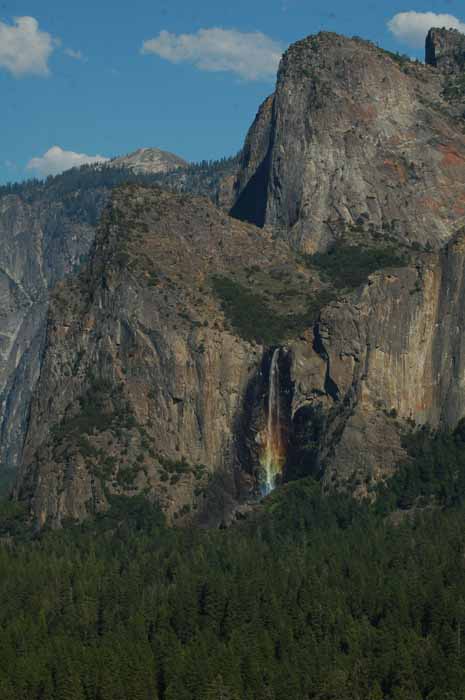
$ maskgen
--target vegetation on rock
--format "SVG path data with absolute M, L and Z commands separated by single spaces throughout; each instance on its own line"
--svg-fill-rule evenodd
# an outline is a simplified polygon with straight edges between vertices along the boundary
M 213 289 L 221 301 L 223 310 L 232 327 L 240 336 L 246 340 L 266 345 L 278 344 L 284 340 L 297 335 L 307 329 L 311 328 L 317 318 L 321 306 L 332 298 L 331 294 L 327 292 L 316 293 L 307 303 L 307 309 L 305 313 L 290 314 L 285 316 L 278 313 L 273 309 L 257 294 L 251 291 L 232 279 L 222 276 L 215 276 L 212 280 Z
M 311 256 L 306 256 L 307 263 L 314 266 L 337 288 L 356 288 L 365 282 L 370 274 L 381 269 L 392 267 L 404 267 L 409 261 L 393 247 L 364 247 L 359 245 L 355 246 L 343 244 L 333 247 L 325 253 L 317 253 Z

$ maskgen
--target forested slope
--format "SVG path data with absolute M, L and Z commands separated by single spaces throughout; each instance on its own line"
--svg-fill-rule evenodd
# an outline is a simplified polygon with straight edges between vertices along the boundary
M 322 496 L 320 484 L 310 479 L 293 482 L 272 494 L 252 516 L 229 530 L 168 530 L 158 509 L 140 498 L 115 498 L 110 512 L 81 526 L 70 526 L 58 532 L 45 531 L 36 539 L 22 526 L 21 510 L 11 504 L 3 507 L 2 526 L 4 542 L 0 549 L 0 699 L 49 700 L 237 700 L 462 700 L 465 683 L 465 552 L 463 539 L 465 450 L 460 429 L 454 434 L 414 433 L 408 440 L 410 457 L 374 507 L 342 495 Z

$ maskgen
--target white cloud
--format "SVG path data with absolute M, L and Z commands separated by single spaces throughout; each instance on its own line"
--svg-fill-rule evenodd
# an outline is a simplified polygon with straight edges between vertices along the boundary
M 465 23 L 460 20 L 455 16 L 447 14 L 439 14 L 431 12 L 422 12 L 410 11 L 396 14 L 388 23 L 388 28 L 399 40 L 413 48 L 419 48 L 424 47 L 426 36 L 428 32 L 432 27 L 436 27 L 440 28 L 444 27 L 448 29 L 453 28 L 465 33 Z
M 65 48 L 64 51 L 65 55 L 75 60 L 84 62 L 87 60 L 84 56 L 81 51 L 77 50 L 77 51 L 70 48 Z
M 49 74 L 48 60 L 54 49 L 60 42 L 47 33 L 40 30 L 37 20 L 32 17 L 24 16 L 14 18 L 14 24 L 7 24 L 0 21 L 0 68 L 7 69 L 14 77 L 20 77 L 28 74 L 32 75 L 45 76 Z
M 227 30 L 218 28 L 200 29 L 196 34 L 185 34 L 177 35 L 163 31 L 155 38 L 143 42 L 141 53 L 146 54 L 155 54 L 173 63 L 188 62 L 205 71 L 227 71 L 235 73 L 245 80 L 265 80 L 274 79 L 283 50 L 280 44 L 261 32 L 253 32 L 247 33 L 234 30 Z
M 108 161 L 109 159 L 100 155 L 91 156 L 84 154 L 64 150 L 58 146 L 52 146 L 43 156 L 33 158 L 27 163 L 26 169 L 36 171 L 40 176 L 54 175 L 74 167 L 78 167 L 82 165 Z

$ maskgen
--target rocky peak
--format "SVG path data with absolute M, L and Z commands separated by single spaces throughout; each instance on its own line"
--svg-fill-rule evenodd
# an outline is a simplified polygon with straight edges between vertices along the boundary
M 426 40 L 425 62 L 429 65 L 439 68 L 444 73 L 448 75 L 459 74 L 465 71 L 465 35 L 456 29 L 432 28 L 428 33 Z
M 168 172 L 180 168 L 185 167 L 189 164 L 177 155 L 157 148 L 141 148 L 127 155 L 115 158 L 110 162 L 110 166 L 117 167 L 125 167 L 137 174 L 152 174 Z
M 431 67 L 381 49 L 366 41 L 324 32 L 291 45 L 281 60 L 275 94 L 262 107 L 247 137 L 241 170 L 236 182 L 237 198 L 232 211 L 235 216 L 272 229 L 296 248 L 309 253 L 326 249 L 342 236 L 347 236 L 364 218 L 367 234 L 380 238 L 397 237 L 398 242 L 438 248 L 453 236 L 463 220 L 463 189 L 465 182 L 465 139 L 461 115 L 453 109 L 445 93 L 443 76 Z

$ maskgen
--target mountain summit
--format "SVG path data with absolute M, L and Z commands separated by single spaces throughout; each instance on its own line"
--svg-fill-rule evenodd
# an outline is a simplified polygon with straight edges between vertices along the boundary
M 118 157 L 110 161 L 109 165 L 113 167 L 126 168 L 137 174 L 154 174 L 163 173 L 188 166 L 188 162 L 174 154 L 157 148 L 141 148 L 127 155 Z

